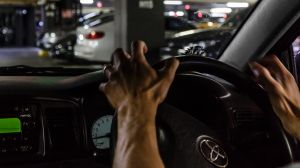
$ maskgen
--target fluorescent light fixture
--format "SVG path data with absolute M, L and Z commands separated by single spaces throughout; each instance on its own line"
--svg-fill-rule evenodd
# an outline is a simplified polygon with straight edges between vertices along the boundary
M 176 14 L 176 16 L 184 16 L 185 13 L 182 11 L 177 11 Z
M 227 7 L 234 8 L 245 8 L 249 7 L 249 3 L 245 2 L 229 2 L 225 5 L 227 5 Z
M 177 14 L 173 11 L 170 11 L 168 12 L 169 16 L 175 16 Z
M 210 12 L 213 13 L 231 13 L 232 11 L 232 9 L 230 8 L 214 8 L 210 9 Z
M 165 0 L 164 3 L 166 5 L 181 5 L 184 3 L 182 1 L 178 1 L 174 0 L 175 1 L 169 0 Z
M 223 13 L 213 13 L 209 16 L 214 17 L 218 17 L 223 18 L 227 17 L 227 14 Z
M 80 0 L 80 3 L 83 4 L 93 4 L 94 2 L 94 0 Z

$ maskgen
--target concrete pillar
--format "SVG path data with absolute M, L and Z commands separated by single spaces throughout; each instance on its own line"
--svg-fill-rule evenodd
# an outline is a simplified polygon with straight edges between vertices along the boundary
M 36 46 L 36 32 L 35 15 L 35 8 L 33 7 L 28 7 L 27 10 L 28 13 L 27 14 L 25 17 L 26 19 L 26 23 L 24 23 L 24 25 L 26 32 L 26 38 L 25 36 L 26 40 L 25 45 L 28 46 Z
M 115 0 L 115 22 L 116 26 L 115 33 L 115 41 L 116 47 L 120 47 L 124 48 L 129 49 L 131 41 L 138 40 L 144 40 L 148 45 L 150 52 L 148 55 L 158 56 L 158 52 L 159 48 L 163 45 L 164 39 L 164 7 L 163 0 Z
M 23 26 L 24 20 L 24 18 L 22 14 L 21 10 L 17 10 L 16 12 L 15 19 L 15 33 L 14 31 L 15 39 L 15 45 L 19 47 L 23 46 L 24 44 L 24 35 L 25 33 L 23 29 L 24 29 L 24 24 Z

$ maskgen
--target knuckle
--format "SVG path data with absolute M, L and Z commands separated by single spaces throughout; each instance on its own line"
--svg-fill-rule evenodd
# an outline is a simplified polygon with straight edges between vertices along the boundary
M 271 83 L 270 86 L 270 87 L 274 92 L 276 94 L 280 94 L 282 90 L 281 91 L 281 86 L 279 84 L 275 84 Z
M 167 83 L 168 84 L 173 82 L 174 78 L 172 75 L 168 74 L 167 74 L 163 77 L 162 82 L 162 83 L 166 84 Z
M 140 40 L 136 40 L 138 41 L 134 41 L 133 44 L 134 47 L 138 47 L 142 45 L 143 45 L 144 42 Z
M 261 73 L 265 76 L 270 74 L 269 70 L 265 68 L 262 68 L 261 71 Z
M 117 48 L 114 52 L 114 54 L 118 54 L 123 53 L 123 49 L 121 48 Z
M 287 72 L 286 71 L 284 75 L 285 77 L 288 81 L 293 81 L 294 79 L 293 75 L 288 71 Z

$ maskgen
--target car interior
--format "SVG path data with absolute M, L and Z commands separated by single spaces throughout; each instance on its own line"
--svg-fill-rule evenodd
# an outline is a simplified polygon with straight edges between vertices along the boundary
M 255 81 L 248 67 L 248 62 L 260 59 L 268 54 L 275 53 L 297 80 L 297 64 L 293 50 L 292 44 L 300 33 L 300 0 L 276 0 L 261 0 L 250 13 L 246 20 L 236 32 L 229 44 L 218 60 L 205 57 L 200 57 L 193 53 L 176 56 L 180 63 L 177 73 L 166 100 L 159 107 L 156 120 L 158 145 L 162 159 L 166 167 L 175 168 L 190 168 L 195 167 L 212 168 L 216 167 L 257 168 L 271 168 L 280 167 L 299 160 L 300 148 L 298 140 L 286 133 L 273 111 L 266 93 L 262 86 Z M 22 66 L 0 68 L 0 167 L 15 168 L 80 168 L 84 167 L 101 168 L 111 167 L 117 138 L 116 114 L 103 93 L 99 91 L 99 84 L 107 81 L 103 70 L 72 68 L 35 68 Z M 212 163 L 202 155 L 208 151 L 200 149 L 200 141 L 205 135 L 221 146 L 228 156 L 228 160 L 222 160 L 217 163 Z M 152 65 L 158 71 L 164 66 L 166 59 Z

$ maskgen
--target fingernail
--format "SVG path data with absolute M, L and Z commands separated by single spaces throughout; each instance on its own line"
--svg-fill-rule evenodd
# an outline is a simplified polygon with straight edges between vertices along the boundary
M 249 63 L 249 66 L 254 76 L 257 77 L 259 76 L 259 72 L 255 67 L 253 64 L 254 63 Z

